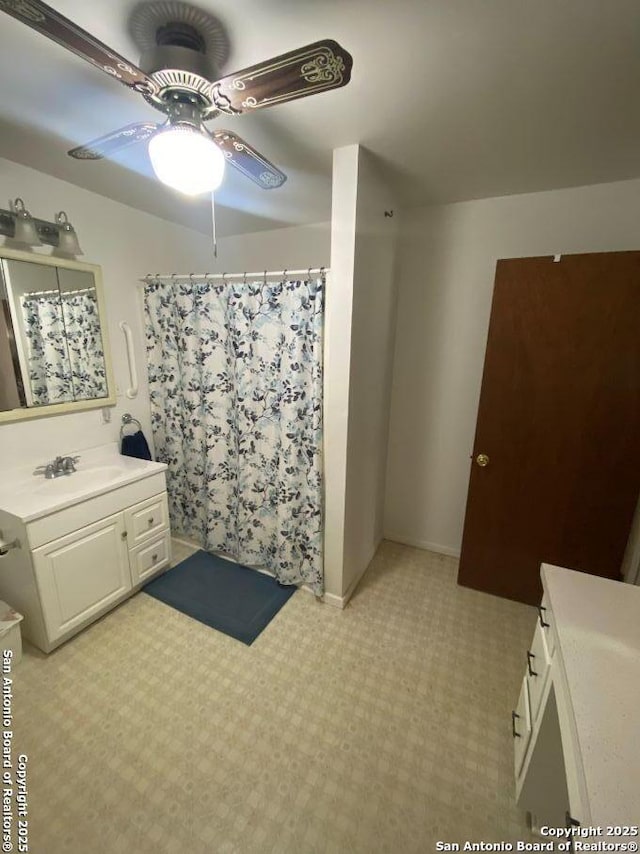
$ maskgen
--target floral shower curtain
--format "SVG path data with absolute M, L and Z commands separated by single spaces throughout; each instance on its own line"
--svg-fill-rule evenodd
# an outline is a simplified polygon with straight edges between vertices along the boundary
M 62 309 L 73 384 L 74 400 L 94 399 L 107 396 L 107 377 L 96 291 L 89 291 L 84 293 L 74 294 L 62 294 Z
M 272 571 L 282 584 L 307 584 L 318 594 L 323 593 L 322 526 L 322 352 L 324 280 L 213 284 L 209 281 L 163 284 L 155 281 L 144 289 L 149 380 L 154 438 L 158 458 L 168 464 L 168 489 L 173 529 L 197 541 L 206 549 L 225 553 L 242 563 Z
M 20 300 L 23 314 L 25 333 L 27 341 L 27 356 L 30 386 L 33 404 L 40 405 L 68 402 L 73 400 L 73 390 L 69 360 L 65 336 L 65 331 L 59 296 L 46 296 L 24 295 Z
M 25 294 L 20 299 L 28 348 L 29 379 L 34 406 L 103 397 L 107 395 L 106 371 L 96 292 L 94 291 L 56 295 L 43 295 Z

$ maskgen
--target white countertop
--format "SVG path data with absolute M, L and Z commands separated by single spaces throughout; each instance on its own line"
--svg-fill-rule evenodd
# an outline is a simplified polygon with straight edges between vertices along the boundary
M 555 654 L 560 655 L 569 691 L 593 826 L 637 824 L 640 819 L 640 587 L 601 578 L 543 563 L 541 570 L 543 586 L 548 596 L 555 623 L 558 646 Z
M 0 509 L 17 517 L 26 523 L 149 476 L 165 471 L 168 465 L 164 464 L 122 456 L 116 443 L 77 452 L 80 458 L 76 465 L 77 473 L 48 480 L 43 475 L 33 476 L 34 468 L 45 461 L 41 460 L 29 466 L 3 471 L 0 480 Z

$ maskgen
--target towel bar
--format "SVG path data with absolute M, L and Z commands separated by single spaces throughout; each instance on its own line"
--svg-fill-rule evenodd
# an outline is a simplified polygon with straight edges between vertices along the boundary
M 127 398 L 132 399 L 136 397 L 138 393 L 138 380 L 132 332 L 129 324 L 125 321 L 121 321 L 119 325 L 125 336 L 127 348 L 127 356 L 129 365 L 130 383 L 130 388 L 125 391 Z
M 122 440 L 124 433 L 125 427 L 132 425 L 137 425 L 138 429 L 142 431 L 142 426 L 140 421 L 132 416 L 130 413 L 124 413 L 122 416 L 122 425 L 120 429 L 120 439 Z

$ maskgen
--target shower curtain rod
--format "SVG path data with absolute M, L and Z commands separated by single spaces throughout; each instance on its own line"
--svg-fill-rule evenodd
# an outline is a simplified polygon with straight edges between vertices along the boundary
M 331 268 L 323 267 L 311 267 L 300 270 L 259 271 L 255 272 L 231 273 L 192 273 L 188 274 L 166 273 L 149 273 L 143 278 L 139 280 L 142 284 L 147 284 L 151 281 L 155 280 L 188 281 L 192 279 L 203 279 L 207 280 L 218 279 L 225 281 L 229 279 L 262 279 L 277 276 L 283 276 L 288 275 L 292 276 L 309 275 L 314 272 L 320 273 L 320 274 L 329 272 Z
M 72 295 L 94 291 L 95 291 L 95 287 L 90 287 L 86 288 L 66 291 L 62 291 L 54 289 L 29 292 L 25 292 L 22 296 L 43 296 L 53 294 L 60 296 Z

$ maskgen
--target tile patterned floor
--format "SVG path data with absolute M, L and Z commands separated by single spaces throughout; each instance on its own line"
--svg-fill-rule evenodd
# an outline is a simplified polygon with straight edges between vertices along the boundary
M 513 803 L 510 713 L 523 671 L 523 654 L 535 626 L 532 608 L 457 587 L 455 560 L 387 542 L 380 549 L 348 608 L 342 612 L 321 604 L 302 591 L 295 594 L 253 645 L 249 648 L 140 593 L 48 657 L 29 648 L 14 674 L 14 750 L 29 753 L 30 851 L 39 854 L 305 854 L 348 852 L 355 854 L 413 854 L 434 851 L 436 841 L 528 839 L 523 816 Z M 178 545 L 174 559 L 183 559 L 190 551 Z

